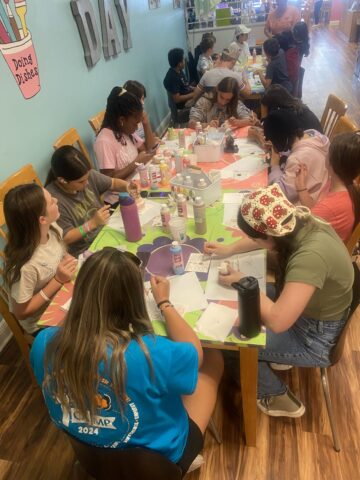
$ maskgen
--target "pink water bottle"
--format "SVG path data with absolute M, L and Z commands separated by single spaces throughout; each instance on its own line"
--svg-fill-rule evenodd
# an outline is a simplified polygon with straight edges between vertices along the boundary
M 126 240 L 130 242 L 137 242 L 142 238 L 142 234 L 139 216 L 138 211 L 136 204 L 134 200 L 129 194 L 125 192 L 121 192 L 119 195 L 119 199 L 120 211 L 122 218 L 125 232 Z

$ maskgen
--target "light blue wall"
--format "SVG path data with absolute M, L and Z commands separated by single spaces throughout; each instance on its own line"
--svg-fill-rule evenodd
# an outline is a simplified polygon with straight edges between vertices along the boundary
M 185 48 L 186 43 L 183 13 L 182 9 L 173 9 L 173 0 L 161 0 L 161 8 L 149 10 L 147 0 L 128 0 L 128 7 L 133 46 L 126 54 L 123 50 L 117 59 L 104 60 L 103 53 L 100 60 L 93 69 L 88 70 L 84 58 L 79 33 L 71 12 L 69 0 L 27 0 L 28 12 L 26 17 L 28 26 L 33 38 L 39 65 L 41 91 L 32 99 L 24 100 L 4 60 L 0 53 L 0 181 L 26 163 L 32 163 L 43 181 L 48 168 L 54 140 L 71 127 L 77 128 L 91 154 L 94 137 L 87 120 L 103 108 L 108 94 L 113 86 L 122 84 L 128 79 L 136 79 L 145 84 L 148 94 L 146 107 L 155 129 L 168 113 L 167 100 L 162 81 L 168 68 L 167 52 L 170 48 L 177 47 Z M 122 32 L 114 6 L 113 8 L 117 31 L 122 45 Z M 97 0 L 91 0 L 96 16 L 100 33 L 100 24 Z

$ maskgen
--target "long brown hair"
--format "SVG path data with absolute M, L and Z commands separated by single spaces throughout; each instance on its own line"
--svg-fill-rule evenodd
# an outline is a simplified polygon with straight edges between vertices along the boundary
M 345 133 L 335 136 L 330 145 L 329 154 L 329 162 L 332 168 L 335 173 L 345 185 L 352 201 L 355 219 L 354 227 L 360 222 L 360 192 L 359 187 L 353 182 L 360 174 L 360 132 L 354 133 Z
M 100 361 L 104 362 L 106 372 L 110 378 L 119 409 L 123 413 L 126 400 L 126 371 L 125 352 L 131 340 L 136 340 L 144 353 L 152 373 L 152 365 L 148 351 L 141 336 L 154 332 L 147 312 L 142 277 L 139 267 L 133 261 L 130 254 L 108 247 L 86 259 L 77 277 L 70 309 L 64 323 L 47 347 L 44 363 L 47 380 L 45 386 L 50 393 L 58 398 L 63 408 L 69 410 L 73 406 L 85 420 L 93 420 L 99 409 L 96 399 L 99 382 L 98 368 Z M 108 346 L 112 348 L 112 355 L 109 361 L 107 351 Z
M 224 77 L 218 84 L 215 90 L 211 99 L 213 106 L 217 100 L 217 96 L 218 92 L 227 93 L 232 93 L 233 95 L 231 100 L 226 106 L 227 118 L 232 117 L 238 118 L 237 109 L 239 98 L 239 87 L 238 83 L 236 79 L 231 77 Z
M 39 220 L 40 217 L 46 215 L 46 202 L 43 190 L 39 185 L 32 183 L 17 186 L 12 189 L 5 195 L 4 202 L 4 211 L 5 219 L 8 231 L 8 240 L 4 249 L 5 257 L 4 276 L 5 282 L 9 288 L 19 280 L 22 266 L 30 260 L 35 250 L 39 246 L 41 236 Z M 54 229 L 54 230 L 60 242 L 60 234 Z

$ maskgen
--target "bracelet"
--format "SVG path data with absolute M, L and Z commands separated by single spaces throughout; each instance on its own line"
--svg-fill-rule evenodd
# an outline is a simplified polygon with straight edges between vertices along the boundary
M 53 277 L 55 281 L 61 285 L 62 287 L 64 284 L 64 282 L 59 281 L 56 277 L 56 275 L 53 276 L 55 277 Z
M 38 292 L 40 294 L 43 299 L 47 302 L 50 302 L 51 300 L 45 293 L 42 289 Z
M 162 307 L 164 308 L 160 308 L 161 315 L 163 315 L 164 310 L 170 307 L 174 308 L 174 305 L 169 302 L 168 304 L 167 302 L 167 304 Z
M 162 301 L 157 304 L 157 308 L 159 308 L 162 304 L 166 303 L 170 303 L 170 301 L 168 300 L 164 300 Z
M 303 188 L 305 189 L 296 190 L 297 192 L 301 192 L 309 190 L 307 188 Z
M 82 237 L 85 238 L 86 238 L 87 233 L 85 232 L 83 226 L 81 225 L 78 227 Z

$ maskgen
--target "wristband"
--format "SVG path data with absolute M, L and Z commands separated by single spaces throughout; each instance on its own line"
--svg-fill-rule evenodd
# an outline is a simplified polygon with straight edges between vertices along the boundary
M 87 233 L 85 232 L 83 226 L 81 225 L 78 227 L 82 237 L 85 238 L 86 238 Z
M 83 226 L 83 228 L 86 234 L 88 234 L 90 231 L 90 227 L 89 222 L 85 222 Z
M 169 302 L 168 304 L 167 302 L 167 304 L 162 307 L 164 308 L 160 308 L 161 315 L 163 315 L 164 310 L 170 307 L 174 308 L 174 305 Z
M 40 294 L 43 299 L 47 302 L 50 302 L 51 300 L 45 293 L 42 289 L 38 292 Z
M 160 308 L 161 305 L 165 303 L 170 303 L 170 301 L 168 300 L 164 300 L 162 301 L 157 304 L 157 308 Z
M 56 275 L 53 277 L 55 281 L 61 285 L 61 286 L 64 285 L 64 282 L 59 281 L 56 277 Z
M 295 190 L 298 192 L 308 191 L 307 190 L 307 188 L 303 188 L 305 189 Z

